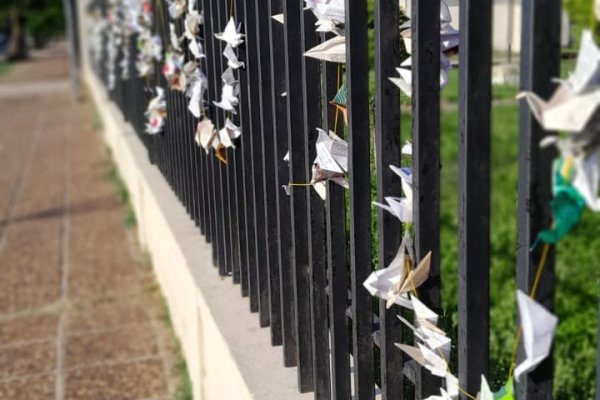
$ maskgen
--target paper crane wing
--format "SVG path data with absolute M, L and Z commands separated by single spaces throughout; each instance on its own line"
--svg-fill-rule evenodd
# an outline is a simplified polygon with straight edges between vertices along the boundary
M 304 53 L 305 56 L 325 61 L 340 63 L 346 63 L 346 54 L 345 37 L 341 36 L 336 36 L 316 46 Z
M 534 116 L 545 130 L 554 131 L 581 132 L 586 126 L 597 110 L 600 103 L 600 90 L 580 95 L 575 95 L 564 85 L 560 85 L 550 100 L 546 102 L 533 93 L 529 92 L 520 93 L 517 97 L 526 99 Z
M 539 363 L 547 357 L 550 352 L 558 320 L 556 316 L 547 311 L 543 306 L 527 296 L 521 291 L 517 291 L 517 296 L 519 312 L 522 327 L 523 337 L 523 344 L 525 351 L 525 359 L 515 368 L 514 375 L 517 382 L 522 375 L 535 369 Z
M 408 273 L 407 277 L 402 284 L 399 289 L 400 293 L 406 293 L 412 290 L 417 288 L 425 282 L 429 275 L 431 260 L 431 251 L 420 261 L 418 267 Z
M 576 170 L 576 174 L 573 183 L 573 185 L 585 200 L 587 205 L 593 212 L 600 212 L 600 197 L 598 196 L 598 192 L 600 181 L 600 150 L 596 150 L 595 152 L 589 155 L 583 160 L 579 161 Z
M 585 29 L 582 33 L 580 48 L 575 69 L 570 75 L 566 83 L 573 93 L 578 94 L 585 92 L 593 85 L 598 85 L 600 82 L 600 50 L 594 41 L 591 31 Z

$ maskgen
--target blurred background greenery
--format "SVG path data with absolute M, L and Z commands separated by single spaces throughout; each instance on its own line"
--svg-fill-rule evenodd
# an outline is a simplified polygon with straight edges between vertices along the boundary
M 62 5 L 62 0 L 1 0 L 0 5 L 0 56 L 8 60 L 23 59 L 28 57 L 29 47 L 42 48 L 49 40 L 63 35 L 64 29 L 64 19 Z

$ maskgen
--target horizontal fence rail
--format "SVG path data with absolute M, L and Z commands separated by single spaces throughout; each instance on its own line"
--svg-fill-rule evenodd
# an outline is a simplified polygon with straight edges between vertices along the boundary
M 315 399 L 422 399 L 438 394 L 443 381 L 402 352 L 395 344 L 413 342 L 413 334 L 396 316 L 412 319 L 415 315 L 370 294 L 363 284 L 372 272 L 393 263 L 405 235 L 413 234 L 417 262 L 431 252 L 430 276 L 416 292 L 421 303 L 441 315 L 440 196 L 441 191 L 440 68 L 445 63 L 437 20 L 442 6 L 438 0 L 412 1 L 410 16 L 397 0 L 354 0 L 336 1 L 346 9 L 342 20 L 335 21 L 333 30 L 345 38 L 343 58 L 332 62 L 306 57 L 305 52 L 338 36 L 315 30 L 317 19 L 302 0 L 197 0 L 193 6 L 204 16 L 198 37 L 206 56 L 197 61 L 207 80 L 203 114 L 220 130 L 228 120 L 241 127 L 241 136 L 216 159 L 214 151 L 207 153 L 195 143 L 195 131 L 200 120 L 189 113 L 186 93 L 170 89 L 157 59 L 152 74 L 140 79 L 136 67 L 138 32 L 118 44 L 106 29 L 102 35 L 101 56 L 93 69 L 147 149 L 149 160 L 158 168 L 208 243 L 212 244 L 215 272 L 240 286 L 240 296 L 248 298 L 250 312 L 257 313 L 259 326 L 270 329 L 272 346 L 281 346 L 284 366 L 297 368 L 299 392 L 314 392 Z M 453 354 L 461 399 L 474 398 L 480 388 L 481 376 L 490 373 L 490 217 L 492 22 L 492 0 L 460 0 L 460 47 L 455 63 L 460 75 L 459 129 L 456 133 L 458 200 L 458 260 L 458 329 Z M 544 133 L 524 103 L 520 112 L 517 284 L 526 293 L 532 286 L 541 249 L 531 250 L 538 232 L 550 225 L 552 151 L 537 151 Z M 553 90 L 552 78 L 559 77 L 561 0 L 522 0 L 521 88 L 549 97 Z M 329 179 L 318 192 L 310 185 L 321 137 L 317 128 L 334 133 L 348 143 L 347 189 Z M 239 89 L 236 112 L 225 111 L 217 106 L 229 64 L 223 53 L 228 45 L 213 34 L 225 31 L 231 18 L 244 35 L 242 44 L 233 50 L 244 67 L 232 70 Z M 405 142 L 412 142 L 412 225 L 404 229 L 396 217 L 371 203 L 402 194 L 403 185 L 390 166 L 410 166 L 402 155 Z M 515 386 L 519 399 L 547 399 L 552 397 L 553 365 L 551 356 Z M 179 36 L 185 31 L 185 16 L 174 20 L 168 13 L 173 2 L 153 0 L 152 31 L 161 38 L 164 49 L 170 48 L 170 22 Z M 396 67 L 406 58 L 407 44 L 400 25 L 410 17 L 412 89 L 411 107 L 400 107 L 405 99 L 390 78 L 397 75 Z M 164 128 L 159 134 L 147 135 L 144 113 L 156 87 L 164 88 L 167 111 Z M 537 299 L 551 311 L 553 307 L 554 283 L 553 254 L 551 250 L 547 270 L 539 283 Z M 98 1 L 96 10 L 105 18 L 118 1 Z M 128 54 L 128 79 L 121 74 L 123 54 Z M 411 118 L 411 129 L 401 131 L 401 118 Z M 186 62 L 194 58 L 191 49 L 181 51 Z M 519 347 L 518 358 L 524 358 L 523 345 Z M 343 94 L 345 103 L 339 104 L 338 95 Z

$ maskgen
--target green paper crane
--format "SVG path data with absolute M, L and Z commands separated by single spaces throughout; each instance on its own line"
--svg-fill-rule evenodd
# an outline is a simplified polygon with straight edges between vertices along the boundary
M 494 394 L 494 400 L 515 400 L 514 392 L 513 387 L 513 382 L 512 378 L 507 381 L 506 385 L 499 390 L 499 391 Z
M 579 192 L 573 187 L 572 182 L 573 176 L 572 159 L 559 158 L 554 163 L 553 198 L 551 202 L 551 206 L 553 218 L 553 227 L 539 233 L 537 240 L 549 244 L 555 244 L 567 235 L 579 222 L 586 204 L 585 200 Z

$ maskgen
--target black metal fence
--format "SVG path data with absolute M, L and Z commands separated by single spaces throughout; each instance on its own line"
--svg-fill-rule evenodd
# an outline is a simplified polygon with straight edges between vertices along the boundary
M 317 399 L 374 399 L 401 399 L 412 393 L 418 400 L 437 393 L 441 382 L 411 362 L 393 344 L 402 340 L 403 332 L 397 309 L 385 309 L 385 302 L 374 299 L 361 284 L 373 270 L 372 254 L 377 252 L 381 266 L 393 260 L 401 240 L 401 225 L 383 210 L 377 213 L 378 248 L 372 248 L 372 174 L 376 175 L 377 200 L 401 193 L 400 183 L 387 166 L 400 164 L 402 140 L 413 140 L 414 230 L 417 259 L 433 251 L 430 277 L 420 289 L 420 300 L 435 311 L 440 311 L 440 51 L 440 29 L 435 22 L 440 12 L 439 0 L 412 1 L 413 96 L 411 132 L 400 132 L 400 91 L 389 80 L 400 63 L 399 5 L 397 0 L 374 0 L 374 25 L 369 20 L 367 0 L 346 0 L 346 83 L 348 90 L 349 191 L 329 183 L 325 203 L 308 187 L 293 187 L 289 198 L 280 187 L 289 182 L 309 182 L 318 126 L 345 134 L 328 103 L 339 87 L 339 66 L 304 57 L 303 52 L 328 38 L 314 31 L 315 16 L 304 10 L 303 0 L 198 0 L 198 9 L 204 11 L 203 40 L 207 56 L 201 66 L 209 79 L 208 95 L 209 113 L 218 126 L 225 122 L 225 113 L 211 104 L 219 96 L 220 76 L 227 66 L 221 54 L 225 46 L 212 35 L 223 30 L 231 13 L 242 24 L 246 43 L 238 48 L 238 58 L 247 64 L 239 70 L 240 106 L 234 121 L 243 128 L 236 150 L 228 149 L 228 165 L 205 153 L 194 142 L 196 119 L 188 112 L 184 94 L 166 90 L 168 113 L 164 134 L 151 136 L 144 133 L 144 111 L 150 87 L 166 84 L 160 74 L 150 81 L 135 77 L 135 40 L 131 40 L 131 80 L 118 79 L 110 95 L 147 146 L 150 160 L 157 165 L 208 242 L 212 243 L 214 264 L 222 276 L 230 275 L 249 302 L 250 312 L 258 312 L 260 327 L 270 327 L 272 345 L 282 347 L 286 367 L 297 366 L 299 391 L 313 391 Z M 459 150 L 459 277 L 458 372 L 461 386 L 468 393 L 478 393 L 481 376 L 489 371 L 490 148 L 492 0 L 460 0 L 460 130 L 456 138 Z M 521 109 L 518 203 L 518 288 L 529 292 L 539 252 L 529 252 L 536 234 L 550 223 L 549 201 L 552 152 L 536 150 L 543 133 L 524 105 Z M 552 91 L 551 77 L 559 76 L 561 0 L 522 0 L 521 88 L 547 97 Z M 552 360 L 551 356 L 518 386 L 518 399 L 548 399 L 552 397 Z M 550 265 L 539 287 L 537 300 L 553 310 L 553 269 Z M 374 31 L 375 57 L 371 67 L 369 57 L 369 28 Z M 369 70 L 375 68 L 374 106 L 370 103 Z M 156 13 L 155 29 L 159 30 L 169 15 Z M 275 21 L 270 16 L 284 13 L 285 25 Z M 96 72 L 106 81 L 106 67 L 99 65 Z M 375 165 L 372 169 L 372 139 L 374 143 Z M 289 163 L 282 161 L 289 150 Z

